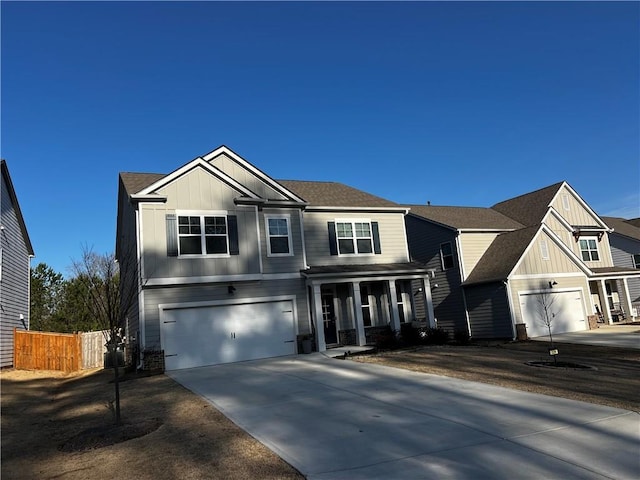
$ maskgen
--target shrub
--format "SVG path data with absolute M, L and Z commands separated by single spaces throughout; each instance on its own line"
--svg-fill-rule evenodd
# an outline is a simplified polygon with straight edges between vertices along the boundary
M 464 330 L 458 329 L 454 331 L 454 339 L 456 344 L 461 345 L 468 345 L 471 343 L 469 334 L 468 333 L 466 329 Z

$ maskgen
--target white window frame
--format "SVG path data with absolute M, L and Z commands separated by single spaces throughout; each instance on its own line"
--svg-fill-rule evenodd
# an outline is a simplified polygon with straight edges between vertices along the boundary
M 372 221 L 369 219 L 335 219 L 336 248 L 339 256 L 351 257 L 356 256 L 362 257 L 363 256 L 375 256 L 375 247 L 374 242 Z M 341 253 L 340 246 L 340 239 L 344 240 L 351 239 L 354 249 L 354 253 Z M 340 237 L 338 227 L 339 224 L 351 224 L 352 232 L 352 237 Z M 369 237 L 357 237 L 356 232 L 356 224 L 369 224 Z M 370 245 L 371 251 L 360 253 L 358 250 L 358 244 L 357 240 L 364 240 L 368 238 L 370 241 Z
M 561 200 L 562 198 L 562 204 L 563 208 L 565 211 L 569 211 L 570 209 L 569 195 L 567 194 L 562 194 Z
M 541 239 L 540 242 L 540 246 L 541 256 L 542 260 L 550 260 L 549 253 L 548 243 L 546 239 Z
M 177 245 L 178 243 L 178 258 L 227 258 L 231 256 L 229 250 L 229 238 L 228 211 L 195 211 L 183 210 L 181 211 L 176 211 Z M 205 232 L 205 217 L 224 217 L 225 221 L 226 232 L 225 236 L 226 240 L 226 253 L 220 253 L 210 254 L 206 253 L 206 241 L 207 235 Z M 195 234 L 188 235 L 180 233 L 180 217 L 200 217 L 200 224 L 201 252 L 205 252 L 198 254 L 185 254 L 181 252 L 181 247 L 180 238 L 187 236 L 195 236 Z M 211 236 L 223 236 L 221 235 L 208 235 Z
M 583 261 L 590 262 L 600 261 L 600 254 L 598 246 L 598 237 L 594 236 L 585 236 L 579 238 L 578 244 L 580 251 L 580 257 Z M 589 246 L 589 243 L 592 239 L 595 243 L 595 250 L 592 250 Z M 583 240 L 587 242 L 587 248 L 585 251 L 582 247 Z M 587 260 L 584 259 L 584 252 L 589 252 L 589 259 Z M 593 260 L 593 253 L 594 251 L 598 258 Z
M 452 242 L 444 242 L 440 244 L 440 250 L 441 264 L 443 271 L 451 269 L 455 267 L 455 258 L 454 253 L 453 246 Z M 447 267 L 446 265 L 445 267 L 445 255 L 443 251 L 442 247 L 447 244 L 449 245 L 451 252 L 450 254 L 446 255 L 446 257 L 451 257 L 451 266 Z
M 640 254 L 632 254 L 632 261 L 635 269 L 640 269 Z M 0 252 L 1 254 L 1 250 Z
M 265 220 L 265 231 L 267 247 L 267 257 L 281 257 L 294 256 L 291 227 L 291 219 L 289 214 L 265 214 L 264 218 Z M 289 251 L 288 253 L 272 253 L 271 248 L 271 238 L 284 238 L 284 235 L 271 235 L 269 227 L 269 220 L 273 220 L 285 220 L 287 227 L 287 235 Z

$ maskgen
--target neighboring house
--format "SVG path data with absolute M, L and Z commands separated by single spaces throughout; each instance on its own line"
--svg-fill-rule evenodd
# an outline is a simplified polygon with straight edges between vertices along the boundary
M 601 217 L 613 231 L 609 235 L 609 241 L 611 248 L 613 263 L 615 266 L 627 269 L 640 269 L 640 227 L 635 224 L 631 221 L 620 218 L 612 217 Z M 628 289 L 632 306 L 635 310 L 635 316 L 640 315 L 640 278 L 626 278 L 621 281 L 627 284 Z M 616 290 L 618 292 L 625 292 L 625 286 L 618 284 Z M 619 298 L 612 298 L 613 305 L 621 303 Z
M 139 293 L 135 307 L 128 314 L 127 337 L 136 338 L 143 368 L 164 367 L 168 370 L 298 353 L 302 340 L 311 335 L 319 352 L 336 345 L 366 345 L 382 332 L 399 331 L 402 323 L 418 320 L 434 323 L 427 268 L 410 261 L 404 222 L 407 208 L 337 182 L 276 181 L 224 146 L 193 160 L 169 174 L 120 173 L 116 254 L 122 269 L 135 268 L 139 277 Z
M 609 323 L 632 316 L 630 280 L 640 278 L 640 273 L 632 268 L 614 265 L 609 239 L 611 229 L 565 181 L 497 204 L 490 208 L 413 205 L 406 221 L 408 238 L 412 259 L 422 262 L 435 271 L 432 296 L 437 325 L 451 331 L 467 331 L 472 338 L 514 338 L 519 335 L 517 325 L 525 324 L 529 337 L 548 334 L 547 322 L 555 333 L 589 329 L 588 316 L 600 313 L 603 320 Z M 550 322 L 545 320 L 544 307 L 548 307 Z
M 28 330 L 29 325 L 30 283 L 30 260 L 34 253 L 33 249 L 6 162 L 1 159 L 1 201 L 0 246 L 0 367 L 8 367 L 13 366 L 14 328 Z

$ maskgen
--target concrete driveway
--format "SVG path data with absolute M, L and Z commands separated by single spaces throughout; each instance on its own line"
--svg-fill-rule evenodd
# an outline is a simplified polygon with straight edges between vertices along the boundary
M 592 345 L 640 349 L 640 325 L 606 325 L 596 329 L 584 331 L 559 334 L 554 334 L 553 337 L 554 342 L 565 343 L 572 343 Z M 548 342 L 548 336 L 534 337 L 532 340 Z
M 640 416 L 634 412 L 444 377 L 337 359 L 315 354 L 294 356 L 169 372 L 169 376 L 210 402 L 241 427 L 311 479 L 431 479 L 440 478 L 473 479 L 553 478 L 560 479 L 637 479 L 640 475 Z

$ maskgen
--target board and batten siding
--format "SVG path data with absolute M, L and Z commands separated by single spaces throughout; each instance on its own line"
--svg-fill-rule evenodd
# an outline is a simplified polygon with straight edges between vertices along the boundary
M 7 367 L 13 365 L 13 335 L 14 327 L 26 330 L 29 324 L 29 281 L 30 261 L 28 248 L 21 230 L 19 220 L 6 183 L 4 175 L 0 175 L 2 179 L 1 190 L 1 224 L 4 228 L 0 232 L 0 275 L 0 367 Z M 24 318 L 24 325 L 20 318 L 21 314 Z
M 465 287 L 465 294 L 467 307 L 469 316 L 470 334 L 473 339 L 492 338 L 514 338 L 514 332 L 511 319 L 509 304 L 506 287 L 502 282 L 495 282 L 493 283 L 474 285 Z
M 435 271 L 435 278 L 430 278 L 431 291 L 434 313 L 438 326 L 452 333 L 457 330 L 466 330 L 467 326 L 461 280 L 456 242 L 456 232 L 450 229 L 433 224 L 409 214 L 405 219 L 411 260 L 425 263 L 427 268 Z M 454 267 L 443 271 L 440 253 L 440 245 L 447 242 L 451 243 L 454 256 Z M 418 308 L 416 314 L 423 315 L 422 309 Z
M 509 282 L 513 303 L 515 323 L 525 323 L 522 316 L 521 307 L 519 303 L 519 293 L 530 291 L 548 290 L 549 285 L 548 281 L 555 281 L 556 283 L 553 288 L 559 291 L 579 290 L 581 293 L 584 307 L 587 314 L 593 313 L 593 307 L 590 303 L 590 298 L 588 280 L 586 276 L 569 276 L 563 277 L 562 274 L 555 274 L 548 278 L 538 278 L 514 279 Z
M 475 232 L 471 233 L 460 233 L 460 246 L 463 253 L 463 259 L 465 278 L 470 274 L 499 233 Z
M 582 273 L 582 271 L 552 239 L 545 231 L 539 231 L 533 240 L 529 249 L 522 259 L 513 274 L 518 275 L 545 274 L 555 275 L 556 272 L 569 273 Z M 545 250 L 547 254 L 547 260 L 542 257 Z
M 572 193 L 565 186 L 559 191 L 551 205 L 569 224 L 574 226 L 599 225 L 601 221 L 599 218 L 590 213 Z M 562 196 L 566 196 L 569 209 L 565 209 L 565 201 Z
M 620 267 L 633 269 L 635 266 L 633 260 L 633 254 L 640 254 L 640 241 L 630 239 L 619 235 L 611 234 L 609 238 L 613 261 L 614 265 Z M 627 281 L 630 297 L 632 303 L 640 303 L 640 278 L 629 278 Z M 621 286 L 618 285 L 619 291 L 622 291 Z
M 307 261 L 310 266 L 342 265 L 347 264 L 385 264 L 409 262 L 408 251 L 405 238 L 404 215 L 400 213 L 367 213 L 331 212 L 314 212 L 304 211 L 304 233 L 306 245 Z M 330 255 L 330 248 L 328 223 L 338 220 L 360 220 L 378 222 L 381 250 L 381 254 L 359 255 Z
M 233 282 L 235 292 L 231 296 L 228 291 L 228 283 L 179 286 L 146 289 L 144 297 L 145 319 L 145 339 L 144 348 L 148 350 L 161 348 L 159 305 L 164 304 L 227 301 L 240 302 L 244 300 L 248 303 L 263 298 L 281 296 L 296 296 L 297 320 L 296 333 L 310 333 L 310 326 L 309 313 L 307 305 L 307 292 L 303 278 L 287 280 L 252 282 Z

